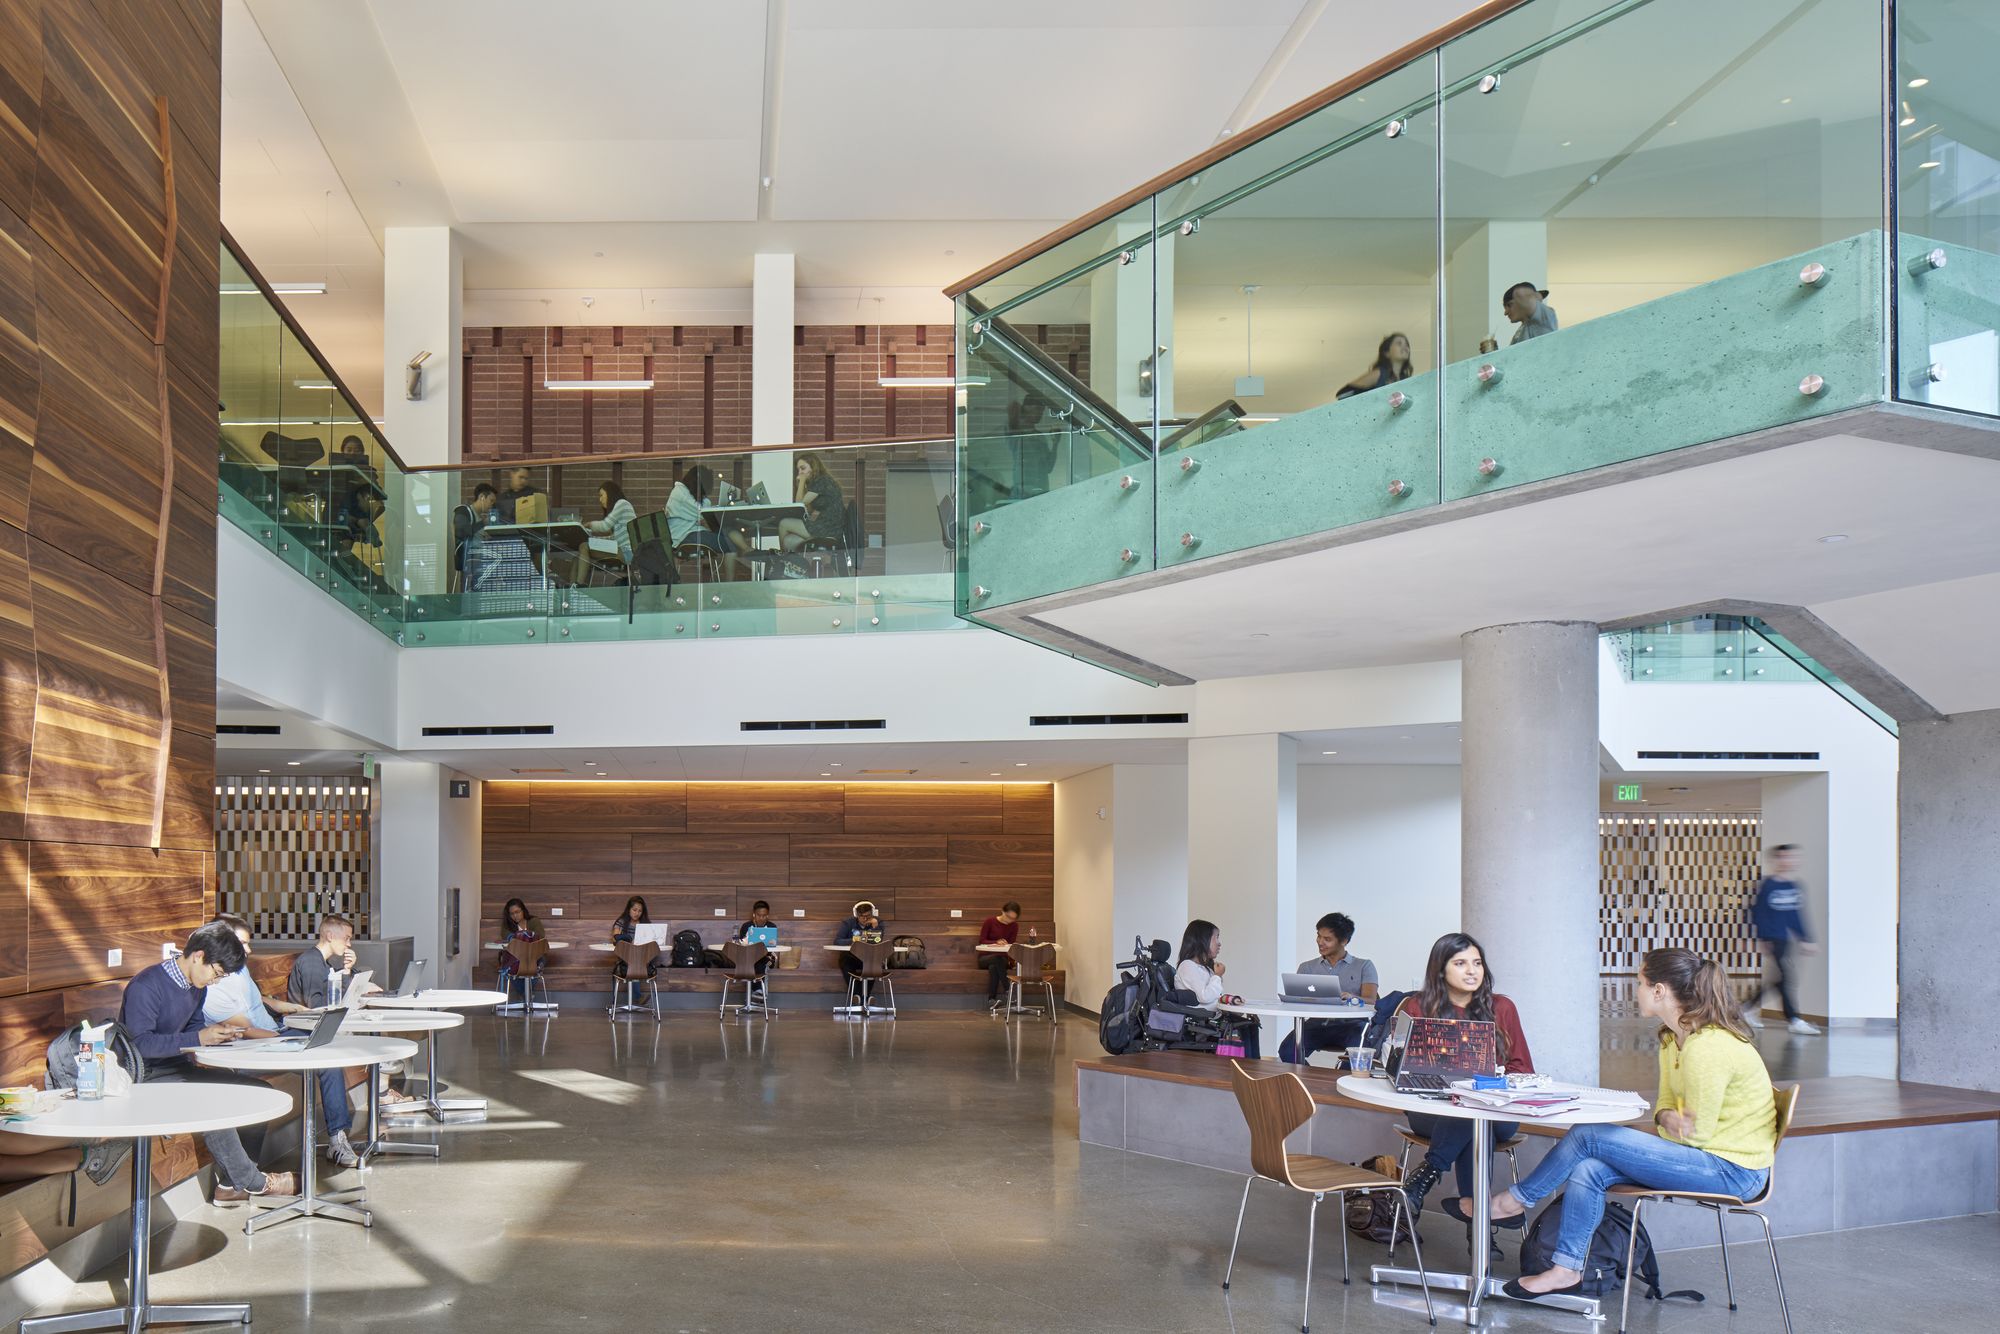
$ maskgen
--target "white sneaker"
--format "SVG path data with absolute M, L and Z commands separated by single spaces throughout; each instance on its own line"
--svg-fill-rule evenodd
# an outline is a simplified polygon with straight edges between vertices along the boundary
M 1817 1035 L 1821 1033 L 1822 1029 L 1802 1018 L 1794 1018 L 1788 1025 L 1790 1033 L 1802 1035 Z
M 340 1131 L 333 1134 L 330 1138 L 325 1151 L 325 1155 L 329 1161 L 341 1166 L 350 1168 L 358 1166 L 360 1161 L 358 1154 L 351 1144 L 345 1131 Z
M 1765 1026 L 1758 1008 L 1751 1006 L 1746 1006 L 1742 1012 L 1742 1018 L 1752 1029 L 1761 1029 Z

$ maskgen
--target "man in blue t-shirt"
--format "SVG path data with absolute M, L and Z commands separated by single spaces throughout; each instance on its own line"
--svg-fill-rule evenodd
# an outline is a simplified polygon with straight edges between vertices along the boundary
M 1791 1033 L 1816 1034 L 1822 1031 L 1799 1014 L 1795 1002 L 1788 960 L 1793 942 L 1806 954 L 1815 952 L 1802 915 L 1803 890 L 1796 878 L 1797 846 L 1784 843 L 1771 849 L 1765 876 L 1760 882 L 1751 901 L 1750 910 L 1753 932 L 1763 954 L 1771 959 L 1775 973 L 1774 983 L 1762 983 L 1744 1008 L 1744 1019 L 1753 1027 L 1762 1028 L 1761 1008 L 1764 995 L 1775 986 Z

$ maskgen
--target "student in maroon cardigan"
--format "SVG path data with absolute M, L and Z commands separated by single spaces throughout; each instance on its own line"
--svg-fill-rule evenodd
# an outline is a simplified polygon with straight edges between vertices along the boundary
M 999 914 L 987 918 L 981 925 L 978 944 L 983 945 L 1002 943 L 1010 946 L 1017 942 L 1021 909 L 1019 903 L 1010 901 L 1004 904 Z M 1001 992 L 1011 963 L 1009 953 L 993 952 L 978 955 L 978 962 L 989 971 L 989 1011 L 997 1010 L 1001 1004 Z
M 1478 941 L 1461 932 L 1441 936 L 1431 948 L 1422 992 L 1405 1000 L 1397 1012 L 1417 1017 L 1494 1021 L 1498 1029 L 1498 1052 L 1506 1073 L 1532 1073 L 1532 1057 L 1513 1001 L 1493 991 L 1493 978 Z M 1447 1168 L 1454 1168 L 1460 1197 L 1445 1202 L 1445 1212 L 1464 1221 L 1467 1217 L 1461 1202 L 1473 1193 L 1473 1170 L 1490 1171 L 1490 1164 L 1473 1164 L 1471 1147 L 1472 1122 L 1466 1119 L 1413 1114 L 1408 1117 L 1411 1129 L 1431 1142 L 1425 1156 L 1412 1167 L 1403 1185 L 1415 1218 L 1426 1196 Z M 1491 1127 L 1493 1144 L 1509 1139 L 1519 1128 L 1515 1123 L 1496 1123 Z

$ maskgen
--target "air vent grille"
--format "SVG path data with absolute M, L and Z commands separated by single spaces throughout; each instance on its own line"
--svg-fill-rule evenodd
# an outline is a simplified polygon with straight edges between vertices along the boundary
M 1029 725 L 1039 727 L 1070 726 L 1107 726 L 1185 724 L 1189 721 L 1189 714 L 1183 713 L 1146 713 L 1079 715 L 1038 715 L 1029 717 Z
M 482 726 L 449 726 L 437 727 L 427 726 L 422 729 L 422 735 L 443 737 L 551 735 L 555 732 L 553 725 L 486 725 Z
M 1643 750 L 1638 752 L 1638 758 L 1645 760 L 1703 760 L 1726 761 L 1815 761 L 1821 758 L 1820 752 L 1765 752 L 1745 751 L 1731 752 L 1649 751 Z
M 824 719 L 820 720 L 753 720 L 739 722 L 740 730 L 746 732 L 803 732 L 869 730 L 882 730 L 886 728 L 886 719 Z
M 281 726 L 272 724 L 224 724 L 218 723 L 215 728 L 216 735 L 241 735 L 272 736 L 281 735 Z

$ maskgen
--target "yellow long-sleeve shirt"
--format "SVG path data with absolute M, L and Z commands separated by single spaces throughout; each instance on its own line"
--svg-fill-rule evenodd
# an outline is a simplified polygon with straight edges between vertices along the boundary
M 1662 1039 L 1659 1057 L 1659 1092 L 1655 1111 L 1674 1110 L 1693 1116 L 1693 1133 L 1684 1139 L 1661 1128 L 1663 1138 L 1707 1151 L 1745 1168 L 1769 1168 L 1774 1160 L 1776 1133 L 1774 1094 L 1768 1072 L 1756 1048 L 1721 1027 L 1712 1025 L 1694 1032 L 1677 1045 L 1670 1036 Z

